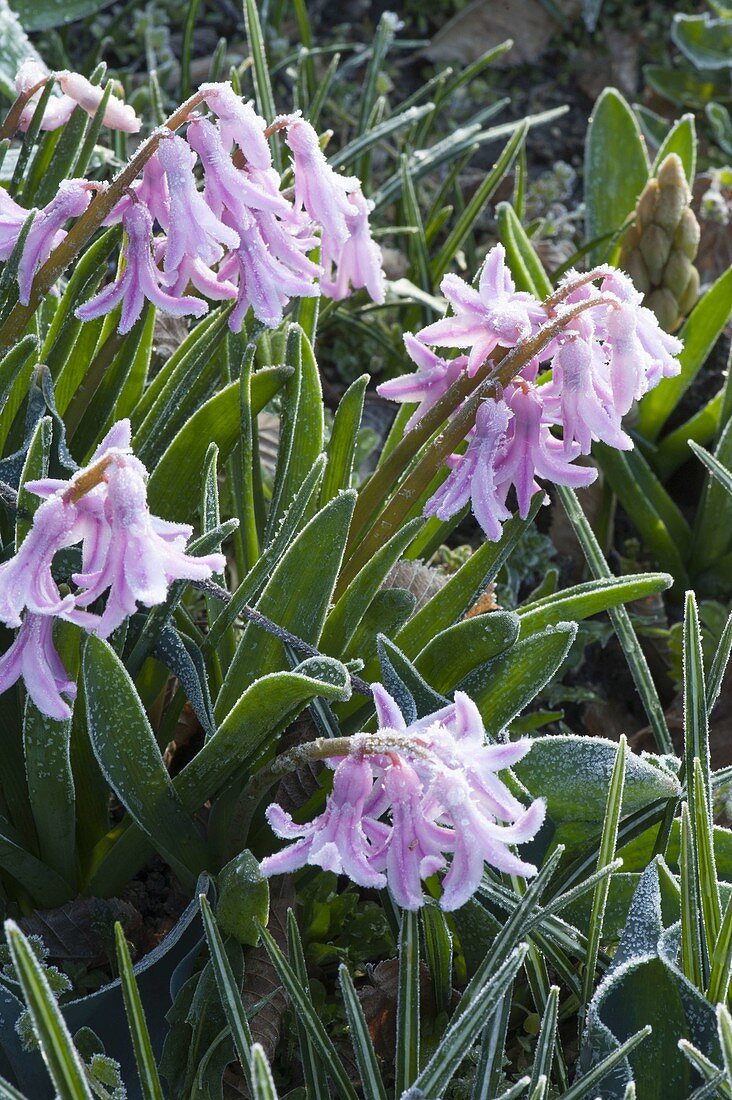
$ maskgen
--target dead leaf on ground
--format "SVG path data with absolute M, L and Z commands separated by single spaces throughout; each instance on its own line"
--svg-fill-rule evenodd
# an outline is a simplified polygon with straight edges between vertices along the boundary
M 508 67 L 522 63 L 535 61 L 544 51 L 553 35 L 561 28 L 561 24 L 551 16 L 540 0 L 475 0 L 459 12 L 440 29 L 423 53 L 433 62 L 448 62 L 458 60 L 465 65 L 473 62 L 490 49 L 510 38 L 514 43 L 513 48 L 494 62 L 497 67 Z M 562 10 L 568 22 L 581 11 L 581 0 L 565 0 Z
M 40 936 L 47 949 L 50 962 L 71 961 L 91 967 L 103 966 L 114 954 L 114 923 L 120 920 L 127 938 L 134 942 L 143 936 L 142 917 L 134 906 L 120 899 L 103 899 L 80 897 L 59 908 L 51 910 L 36 910 L 31 915 L 20 920 L 19 924 L 25 934 Z

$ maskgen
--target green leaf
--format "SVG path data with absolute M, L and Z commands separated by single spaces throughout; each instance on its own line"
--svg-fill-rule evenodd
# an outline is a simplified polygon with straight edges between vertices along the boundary
M 275 941 L 266 929 L 262 929 L 261 934 L 268 954 L 294 1010 L 314 1045 L 318 1050 L 338 1091 L 339 1100 L 357 1100 L 357 1095 L 351 1083 L 347 1072 L 311 1000 Z
M 347 587 L 328 615 L 324 625 L 320 644 L 324 651 L 339 657 L 346 653 L 350 643 L 365 613 L 389 572 L 424 525 L 423 518 L 417 518 L 407 523 L 373 555 Z
M 612 1053 L 597 1063 L 568 1090 L 562 1096 L 562 1100 L 583 1100 L 593 1092 L 596 1085 L 605 1077 L 647 1038 L 652 1032 L 651 1026 L 645 1026 L 631 1036 Z M 631 1093 L 627 1087 L 623 1094 L 625 1100 L 635 1100 L 635 1089 Z
M 484 178 L 456 221 L 440 251 L 430 265 L 432 281 L 435 286 L 448 268 L 472 231 L 478 218 L 511 168 L 519 152 L 524 146 L 527 129 L 519 127 L 510 138 L 491 170 Z
M 29 443 L 20 478 L 15 528 L 15 548 L 17 552 L 31 528 L 34 514 L 42 502 L 38 496 L 25 490 L 25 482 L 48 477 L 48 471 L 53 434 L 53 422 L 50 416 L 44 416 L 37 423 Z
M 673 753 L 674 749 L 666 722 L 664 712 L 646 661 L 626 609 L 621 606 L 609 610 L 609 615 L 629 666 L 634 682 L 645 708 L 657 746 L 661 751 Z M 557 492 L 580 544 L 591 571 L 596 578 L 608 578 L 612 575 L 594 533 L 583 512 L 576 495 L 570 488 L 559 486 Z
M 53 870 L 26 849 L 23 841 L 8 822 L 0 818 L 0 866 L 28 892 L 41 908 L 49 908 L 61 906 L 70 899 L 71 886 Z
M 535 1050 L 529 1089 L 539 1090 L 541 1080 L 543 1084 L 540 1094 L 541 1099 L 545 1095 L 547 1083 L 551 1074 L 551 1070 L 557 1038 L 557 1029 L 559 1002 L 559 987 L 554 985 L 550 989 L 540 1028 Z M 529 1092 L 532 1096 L 536 1094 Z
M 244 945 L 255 946 L 259 938 L 259 924 L 266 925 L 269 915 L 269 890 L 268 883 L 259 870 L 259 863 L 249 850 L 244 850 L 224 866 L 217 877 L 218 894 L 217 919 L 224 933 L 233 936 Z
M 454 1017 L 432 1056 L 414 1083 L 416 1095 L 441 1096 L 484 1026 L 499 1008 L 526 956 L 527 948 L 524 943 L 513 951 L 498 969 L 490 981 L 486 983 L 459 1016 Z
M 694 807 L 695 819 L 692 826 L 696 848 L 696 862 L 698 878 L 698 889 L 701 905 L 702 925 L 706 940 L 706 958 L 711 959 L 714 954 L 720 931 L 722 919 L 719 886 L 713 848 L 713 820 L 708 813 L 705 794 L 704 779 L 701 763 L 697 757 L 694 762 L 693 784 L 694 788 Z
M 671 27 L 671 37 L 676 46 L 680 49 L 696 68 L 704 70 L 729 70 L 732 53 L 732 17 L 714 18 L 708 13 L 693 15 L 678 13 L 674 15 Z
M 71 721 L 57 721 L 44 714 L 28 699 L 26 704 L 23 727 L 24 756 L 28 781 L 28 790 L 39 843 L 39 853 L 42 859 L 69 884 L 69 897 L 73 892 L 77 880 L 76 860 L 76 827 L 74 779 L 71 766 L 70 751 Z
M 364 1096 L 372 1100 L 387 1100 L 387 1095 L 366 1019 L 352 979 L 345 964 L 339 966 L 339 981 L 349 1027 L 350 1037 L 353 1047 L 364 1091 Z
M 156 740 L 134 686 L 126 670 L 110 645 L 93 634 L 87 638 L 82 661 L 82 670 L 88 729 L 98 763 L 108 782 L 136 822 L 178 874 L 189 882 L 205 867 L 207 860 L 206 848 L 198 831 L 175 791 L 169 774 L 164 765 Z
M 727 322 L 732 311 L 732 267 L 722 274 L 697 304 L 677 335 L 684 345 L 678 358 L 681 365 L 680 374 L 675 377 L 662 379 L 658 386 L 643 398 L 639 406 L 638 431 L 648 440 L 655 441 L 669 417 L 705 362 Z
M 180 520 L 190 518 L 198 502 L 201 473 L 209 444 L 214 441 L 219 448 L 220 461 L 223 465 L 232 452 L 238 439 L 240 427 L 239 384 L 235 382 L 227 386 L 199 408 L 171 441 L 155 466 L 148 487 L 148 499 L 152 510 L 157 514 Z M 252 376 L 252 410 L 255 415 L 271 400 L 292 372 L 287 366 L 261 369 Z
M 14 0 L 11 7 L 6 0 L 0 0 L 0 90 L 9 100 L 14 101 L 17 95 L 14 83 L 16 74 L 22 62 L 29 58 L 42 63 L 39 55 L 28 38 L 24 29 L 29 30 L 36 29 L 32 24 L 32 12 L 38 6 L 43 6 L 43 0 L 18 0 Z M 51 0 L 47 0 L 48 6 L 59 7 Z
M 534 797 L 543 796 L 547 799 L 547 813 L 554 823 L 581 822 L 591 825 L 595 833 L 600 834 L 605 818 L 607 794 L 612 778 L 617 756 L 617 744 L 604 738 L 560 734 L 532 738 L 531 750 L 514 768 L 516 775 Z M 675 774 L 663 766 L 663 758 L 647 758 L 628 753 L 626 760 L 625 782 L 622 806 L 623 817 L 631 814 L 659 799 L 674 799 L 680 796 L 680 784 Z
M 436 1013 L 449 1012 L 451 1005 L 453 986 L 453 947 L 452 936 L 443 912 L 434 905 L 428 905 L 422 909 L 422 922 L 426 959 L 430 972 L 435 1000 Z
M 419 654 L 414 665 L 434 690 L 443 695 L 448 694 L 474 670 L 506 652 L 514 643 L 518 635 L 519 621 L 514 613 L 496 611 L 471 617 L 454 624 L 437 634 Z
M 324 1066 L 318 1050 L 300 1019 L 296 1019 L 301 1061 L 308 1095 L 315 1097 L 327 1097 L 329 1092 Z M 287 910 L 287 948 L 289 961 L 299 982 L 309 999 L 313 1000 L 313 992 L 307 971 L 302 941 L 292 908 Z
M 531 701 L 552 678 L 566 657 L 577 630 L 576 623 L 559 623 L 514 644 L 505 652 L 472 671 L 458 686 L 469 695 L 479 707 L 486 729 L 495 736 Z M 496 684 L 500 684 L 500 690 L 496 690 Z
M 355 493 L 348 490 L 333 500 L 310 521 L 288 548 L 273 572 L 256 605 L 258 611 L 312 646 L 318 643 L 342 558 L 355 500 Z M 216 703 L 216 712 L 219 717 L 231 709 L 243 689 L 257 678 L 284 666 L 286 660 L 281 641 L 249 622 L 243 633 Z
M 23 933 L 13 921 L 6 921 L 5 930 L 11 957 L 46 1065 L 56 1090 L 59 1100 L 94 1100 L 87 1084 L 83 1065 L 43 970 Z
M 626 760 L 626 738 L 621 734 L 609 786 L 597 865 L 598 871 L 608 867 L 615 859 L 625 780 Z M 593 894 L 592 905 L 588 927 L 588 943 L 584 966 L 582 993 L 582 1001 L 583 1007 L 589 1003 L 594 986 L 597 961 L 603 930 L 605 913 L 610 886 L 610 875 L 598 881 Z
M 669 588 L 673 582 L 672 576 L 665 573 L 627 574 L 619 579 L 611 576 L 591 580 L 531 602 L 517 609 L 521 638 L 525 637 L 557 622 L 582 620 L 613 607 L 633 601 L 644 599 L 651 595 Z
M 144 1011 L 128 947 L 121 924 L 118 921 L 115 925 L 115 938 L 117 962 L 126 1014 L 133 1047 L 143 1100 L 163 1100 L 163 1095 Z
M 350 488 L 357 440 L 362 414 L 366 388 L 370 379 L 369 375 L 364 374 L 353 382 L 340 400 L 335 415 L 327 448 L 327 464 L 320 499 L 321 507 L 335 497 L 340 490 Z
M 398 952 L 399 966 L 396 1023 L 395 1092 L 399 1097 L 414 1083 L 419 1070 L 420 1058 L 420 962 L 418 913 L 402 909 Z
M 283 387 L 277 464 L 272 492 L 272 499 L 267 525 L 267 538 L 271 537 L 305 477 L 323 449 L 324 425 L 323 403 L 319 371 L 310 342 L 298 325 L 293 324 L 288 328 L 285 359 L 294 372 Z M 258 376 L 253 375 L 252 386 Z
M 642 538 L 645 545 L 662 567 L 673 575 L 676 588 L 687 584 L 687 575 L 684 561 L 691 544 L 691 533 L 686 521 L 675 503 L 637 450 L 626 453 L 598 444 L 596 453 L 604 474 Z
M 695 125 L 695 118 L 693 114 L 684 114 L 672 127 L 666 136 L 660 146 L 652 167 L 652 173 L 656 174 L 660 165 L 669 154 L 677 154 L 683 165 L 688 185 L 692 186 L 695 178 L 697 153 L 697 143 Z
M 506 250 L 506 259 L 518 289 L 531 293 L 540 300 L 552 293 L 552 285 L 535 250 L 511 204 L 503 201 L 496 207 L 499 237 Z
M 199 898 L 203 924 L 209 950 L 211 963 L 221 1001 L 242 1068 L 252 1071 L 253 1065 L 252 1037 L 248 1021 L 239 990 L 224 945 L 218 926 L 205 895 L 201 894 Z
M 645 147 L 636 118 L 623 96 L 615 88 L 606 88 L 595 103 L 588 128 L 585 149 L 585 185 L 586 235 L 588 240 L 617 233 L 634 210 L 637 200 L 649 177 L 649 165 Z M 607 256 L 608 248 L 607 243 L 593 250 L 592 263 L 602 262 Z
M 252 1045 L 251 1059 L 252 1063 L 251 1074 L 251 1088 L 253 1100 L 278 1100 L 278 1096 L 271 1071 L 263 1047 L 258 1042 Z
M 23 27 L 30 31 L 46 30 L 62 26 L 97 14 L 110 5 L 114 0 L 64 0 L 62 5 L 53 0 L 12 0 L 12 7 L 19 17 Z M 19 62 L 32 55 L 33 51 L 29 51 L 20 55 Z

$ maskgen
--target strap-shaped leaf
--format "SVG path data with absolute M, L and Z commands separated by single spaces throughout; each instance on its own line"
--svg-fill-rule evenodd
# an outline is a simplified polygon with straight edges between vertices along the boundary
M 271 1071 L 263 1047 L 257 1042 L 252 1048 L 252 1064 L 250 1081 L 253 1100 L 278 1100 L 278 1096 Z
M 674 753 L 674 748 L 667 726 L 663 709 L 644 655 L 627 611 L 623 606 L 609 609 L 609 616 L 628 663 L 637 690 L 642 701 L 658 747 L 660 751 Z M 583 551 L 591 572 L 596 578 L 612 576 L 604 556 L 593 531 L 583 512 L 575 493 L 567 487 L 559 486 L 557 491 Z
M 398 1097 L 411 1086 L 417 1077 L 420 1063 L 420 954 L 418 913 L 402 909 L 398 953 L 399 964 L 396 1021 L 395 1091 Z
M 497 208 L 499 237 L 506 250 L 506 260 L 518 289 L 534 294 L 538 299 L 543 299 L 552 293 L 552 285 L 534 248 L 515 211 L 509 202 L 501 202 Z
M 681 368 L 680 374 L 673 378 L 662 379 L 658 386 L 643 398 L 639 407 L 638 431 L 647 439 L 655 442 L 669 417 L 705 362 L 711 350 L 725 326 L 732 310 L 732 267 L 722 274 L 697 304 L 678 334 L 684 345 L 679 357 Z
M 559 986 L 552 986 L 549 992 L 534 1053 L 530 1089 L 538 1090 L 540 1081 L 544 1082 L 541 1095 L 543 1096 L 546 1090 L 546 1085 L 550 1076 L 557 1038 L 557 1028 L 559 1004 Z
M 614 1067 L 620 1063 L 641 1043 L 652 1033 L 650 1025 L 641 1029 L 624 1042 L 612 1053 L 603 1059 L 594 1066 L 563 1094 L 561 1100 L 582 1100 L 591 1095 L 594 1088 Z
M 318 1050 L 300 1019 L 296 1017 L 300 1054 L 308 1095 L 324 1098 L 328 1096 L 328 1083 L 324 1065 Z M 289 962 L 306 995 L 312 1000 L 313 994 L 307 970 L 301 936 L 292 909 L 288 909 L 287 918 L 287 945 Z
M 419 654 L 414 663 L 416 668 L 435 691 L 444 695 L 451 693 L 469 674 L 474 669 L 483 665 L 509 650 L 518 637 L 519 623 L 516 615 L 511 612 L 495 611 L 474 616 L 454 624 L 437 634 Z
M 595 579 L 560 591 L 523 605 L 517 611 L 521 638 L 561 621 L 578 621 L 622 604 L 642 599 L 669 588 L 673 582 L 673 576 L 665 573 L 642 573 L 627 575 L 617 578 L 611 576 Z
M 262 929 L 262 936 L 265 947 L 293 1008 L 320 1054 L 338 1092 L 339 1100 L 357 1100 L 357 1095 L 346 1070 L 310 998 L 299 981 L 294 971 L 271 935 L 266 929 Z
M 217 923 L 205 895 L 200 895 L 201 913 L 212 965 L 219 993 L 237 1053 L 242 1067 L 252 1072 L 253 1067 L 252 1046 L 252 1037 L 246 1014 Z
M 648 179 L 649 167 L 645 147 L 636 118 L 622 95 L 615 88 L 606 88 L 595 103 L 588 128 L 585 149 L 585 189 L 586 235 L 588 240 L 617 233 L 634 210 L 637 200 Z M 592 263 L 598 263 L 607 257 L 607 245 L 594 250 Z M 619 149 L 623 149 L 623 157 L 616 156 Z
M 155 656 L 177 677 L 189 701 L 207 736 L 213 736 L 215 723 L 208 685 L 208 677 L 200 649 L 192 640 L 181 634 L 170 625 L 160 633 L 153 651 Z
M 339 981 L 350 1031 L 350 1035 L 364 1091 L 364 1096 L 372 1100 L 386 1100 L 387 1095 L 368 1025 L 352 979 L 345 963 L 339 967 Z
M 421 1090 L 421 1095 L 432 1096 L 444 1095 L 444 1091 L 479 1034 L 482 1028 L 499 1008 L 526 956 L 527 948 L 524 943 L 512 951 L 495 973 L 490 983 L 486 984 L 468 1006 L 458 1017 L 454 1017 L 432 1056 L 414 1083 L 415 1090 Z
M 222 464 L 228 459 L 238 439 L 240 429 L 239 384 L 234 382 L 206 401 L 180 429 L 157 461 L 148 486 L 148 497 L 151 509 L 158 514 L 180 520 L 191 516 L 197 504 L 202 470 L 208 445 L 213 441 L 218 445 Z M 286 366 L 260 369 L 252 378 L 252 410 L 255 415 L 273 398 L 291 372 Z
M 175 870 L 189 880 L 205 867 L 207 860 L 206 849 L 200 835 L 176 793 L 161 756 L 156 740 L 133 683 L 122 663 L 109 644 L 90 634 L 85 646 L 82 664 L 88 730 L 97 760 L 108 782 L 138 825 Z
M 652 170 L 654 175 L 666 157 L 675 153 L 681 160 L 689 186 L 693 185 L 696 169 L 697 145 L 694 114 L 687 113 L 682 116 L 671 128 L 658 149 Z
M 83 1065 L 45 975 L 25 936 L 13 921 L 6 921 L 5 930 L 11 957 L 46 1065 L 60 1100 L 92 1100 L 92 1094 L 88 1085 Z
M 557 623 L 516 643 L 503 653 L 475 669 L 458 686 L 473 698 L 480 710 L 487 730 L 495 735 L 501 730 L 536 696 L 555 674 L 563 662 L 576 635 L 577 628 L 575 623 Z M 496 690 L 496 684 L 500 684 L 500 690 Z
M 321 508 L 342 489 L 350 488 L 356 447 L 361 421 L 365 394 L 370 375 L 363 374 L 353 382 L 340 400 L 334 418 L 327 450 L 327 464 L 320 498 Z
M 341 563 L 355 500 L 355 493 L 348 490 L 333 500 L 310 521 L 288 548 L 274 570 L 256 605 L 258 611 L 311 645 L 318 643 Z M 221 717 L 229 711 L 245 687 L 259 677 L 283 667 L 286 663 L 281 642 L 250 622 L 243 632 L 235 655 L 215 704 L 217 717 Z
M 288 331 L 285 355 L 285 361 L 293 372 L 283 387 L 278 454 L 266 538 L 271 537 L 308 472 L 323 449 L 324 427 L 323 403 L 319 372 L 311 344 L 299 326 L 292 324 Z M 252 386 L 257 376 L 252 377 Z
M 26 704 L 23 726 L 24 755 L 28 782 L 28 793 L 38 836 L 40 857 L 68 883 L 70 895 L 76 883 L 76 838 L 75 791 L 70 752 L 71 721 L 57 721 L 44 714 L 28 699 Z
M 128 946 L 121 925 L 118 921 L 115 925 L 115 939 L 118 968 L 126 1014 L 133 1046 L 143 1100 L 164 1100 L 144 1012 Z
M 326 652 L 339 657 L 346 653 L 354 634 L 371 602 L 391 569 L 398 561 L 410 543 L 423 527 L 424 521 L 421 517 L 404 524 L 373 556 L 346 588 L 326 618 L 321 639 L 321 646 Z

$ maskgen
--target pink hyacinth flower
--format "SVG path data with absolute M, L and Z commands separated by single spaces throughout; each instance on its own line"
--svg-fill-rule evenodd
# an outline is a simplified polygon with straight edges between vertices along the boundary
M 185 257 L 198 257 L 206 266 L 221 259 L 223 245 L 232 249 L 239 244 L 239 234 L 217 218 L 197 189 L 193 168 L 196 158 L 186 141 L 172 133 L 160 142 L 157 155 L 167 178 L 169 198 L 167 240 L 164 264 L 165 272 L 177 271 Z
M 45 615 L 27 613 L 12 645 L 0 658 L 0 694 L 6 691 L 22 677 L 29 696 L 40 711 L 54 720 L 63 721 L 71 717 L 71 708 L 63 698 L 62 694 L 73 700 L 76 696 L 77 690 L 75 682 L 70 679 L 53 644 L 53 618 Z
M 391 379 L 377 386 L 377 393 L 384 398 L 400 403 L 417 403 L 417 408 L 405 425 L 405 432 L 410 431 L 419 421 L 451 388 L 467 368 L 467 356 L 460 356 L 449 361 L 441 358 L 410 332 L 403 337 L 406 350 L 418 368 L 416 372 Z
M 496 466 L 501 446 L 506 437 L 511 413 L 506 403 L 488 398 L 481 403 L 476 419 L 475 429 L 464 455 L 454 457 L 450 464 L 452 468 L 447 478 L 427 503 L 424 514 L 446 520 L 457 514 L 470 500 L 474 515 L 488 538 L 496 542 L 501 536 L 502 524 L 511 514 L 505 505 L 507 487 L 497 482 Z
M 268 171 L 249 171 L 236 168 L 222 141 L 219 131 L 209 120 L 201 118 L 190 122 L 187 133 L 187 141 L 199 156 L 204 167 L 205 179 L 204 196 L 207 204 L 218 218 L 225 209 L 231 214 L 231 224 L 242 237 L 251 210 L 263 210 L 286 215 L 289 209 L 288 201 L 281 195 Z
M 31 289 L 34 276 L 38 268 L 45 262 L 52 250 L 65 235 L 62 228 L 69 219 L 83 214 L 89 205 L 95 185 L 80 179 L 62 180 L 57 194 L 36 216 L 27 237 L 19 263 L 17 276 L 20 304 L 27 305 L 30 299 Z
M 382 888 L 386 885 L 386 877 L 372 868 L 369 862 L 371 850 L 369 841 L 363 827 L 364 811 L 373 786 L 372 768 L 364 759 L 348 756 L 337 766 L 333 780 L 333 789 L 323 814 L 307 825 L 297 825 L 287 813 L 275 803 L 269 806 L 266 813 L 269 824 L 279 837 L 297 842 L 261 862 L 262 873 L 268 876 L 294 870 L 307 864 L 319 866 L 336 874 L 345 873 L 356 883 L 365 887 Z
M 166 175 L 157 152 L 147 160 L 140 180 L 134 183 L 130 191 L 121 198 L 104 221 L 103 225 L 114 225 L 122 221 L 124 215 L 136 200 L 146 206 L 154 220 L 167 232 L 169 225 L 170 197 Z
M 94 85 L 81 74 L 65 70 L 55 74 L 63 93 L 91 117 L 95 115 L 103 97 L 104 89 L 98 85 Z M 103 118 L 103 125 L 109 128 L 128 133 L 137 133 L 141 128 L 141 121 L 136 115 L 134 109 L 114 95 L 110 95 Z
M 198 91 L 203 94 L 206 104 L 217 115 L 222 142 L 227 149 L 234 143 L 239 146 L 251 166 L 258 169 L 268 169 L 272 163 L 270 147 L 264 132 L 267 125 L 265 119 L 258 115 L 251 104 L 242 100 L 234 91 L 229 82 L 202 84 Z
M 350 235 L 337 252 L 330 253 L 331 238 L 326 236 L 323 249 L 323 265 L 325 272 L 320 285 L 324 294 L 335 300 L 341 300 L 349 296 L 351 289 L 366 289 L 372 300 L 379 304 L 385 301 L 385 277 L 382 265 L 382 251 L 372 237 L 368 218 L 373 204 L 367 201 L 360 190 L 347 196 L 354 212 L 346 214 L 346 225 Z M 334 266 L 336 270 L 334 277 L 332 271 Z
M 267 818 L 278 837 L 295 842 L 261 863 L 264 875 L 292 872 L 311 863 L 348 876 L 359 885 L 380 888 L 386 883 L 398 905 L 414 911 L 424 902 L 420 883 L 446 867 L 445 852 L 453 856 L 443 883 L 442 908 L 449 911 L 463 905 L 479 886 L 486 862 L 500 870 L 523 876 L 535 875 L 537 868 L 515 856 L 510 847 L 534 839 L 545 818 L 545 804 L 540 798 L 525 809 L 496 774 L 521 759 L 532 747 L 529 740 L 505 744 L 488 744 L 480 713 L 472 700 L 458 691 L 453 703 L 408 725 L 395 701 L 380 684 L 372 685 L 379 729 L 375 734 L 360 734 L 351 739 L 349 754 L 337 761 L 332 791 L 323 814 L 310 823 L 299 825 L 276 803 L 268 807 Z M 388 814 L 390 825 L 379 819 Z
M 65 503 L 61 497 L 52 497 L 39 506 L 35 514 L 33 524 L 15 556 L 0 566 L 0 621 L 11 627 L 20 627 L 22 613 L 25 608 L 40 615 L 57 615 L 72 609 L 74 602 L 73 596 L 62 597 L 51 573 L 51 565 L 56 552 L 76 541 L 75 525 L 77 518 L 75 506 Z
M 134 457 L 118 459 L 105 473 L 106 489 L 103 502 L 102 532 L 95 542 L 93 555 L 84 554 L 86 572 L 74 575 L 73 580 L 83 591 L 75 598 L 78 606 L 87 607 L 108 591 L 107 603 L 95 631 L 105 638 L 136 610 L 138 603 L 151 607 L 165 600 L 170 583 L 176 580 L 207 580 L 212 574 L 224 572 L 225 558 L 219 553 L 194 558 L 182 550 L 191 528 L 182 525 L 166 523 L 151 515 L 147 505 L 144 468 Z
M 291 297 L 317 296 L 318 290 L 311 278 L 292 271 L 272 253 L 260 230 L 259 225 L 253 214 L 248 214 L 246 222 L 238 222 L 241 240 L 239 245 L 227 259 L 220 271 L 227 277 L 237 274 L 239 284 L 238 301 L 229 319 L 229 326 L 234 333 L 240 330 L 247 312 L 250 307 L 259 321 L 270 327 L 276 327 L 282 320 L 285 308 Z
M 52 131 L 63 125 L 68 121 L 76 106 L 76 102 L 68 96 L 55 94 L 55 89 L 45 108 L 40 127 L 44 131 Z M 26 93 L 43 81 L 47 80 L 51 75 L 43 64 L 30 57 L 22 62 L 15 77 L 15 88 L 18 95 Z M 43 91 L 40 87 L 29 99 L 21 114 L 19 121 L 19 129 L 24 132 L 28 129 Z
M 528 514 L 532 496 L 539 488 L 535 478 L 544 478 L 551 482 L 576 488 L 585 487 L 597 478 L 597 470 L 591 467 L 572 465 L 572 459 L 577 457 L 579 450 L 576 444 L 571 444 L 569 452 L 561 441 L 553 437 L 548 426 L 543 420 L 543 408 L 540 389 L 522 381 L 507 392 L 506 399 L 513 415 L 505 446 L 495 466 L 495 481 L 501 490 L 507 492 L 510 485 L 515 486 L 520 515 L 524 519 Z
M 31 212 L 20 206 L 13 200 L 5 189 L 0 187 L 0 261 L 5 262 L 11 254 L 19 237 L 24 224 Z
M 88 320 L 108 314 L 121 302 L 122 308 L 118 332 L 122 334 L 129 332 L 140 316 L 147 299 L 163 312 L 179 316 L 190 314 L 201 316 L 208 311 L 207 303 L 198 298 L 190 296 L 177 297 L 166 292 L 162 286 L 163 276 L 154 263 L 151 253 L 152 216 L 146 206 L 139 201 L 133 203 L 123 216 L 123 224 L 127 237 L 123 250 L 126 265 L 119 279 L 106 287 L 76 310 L 76 316 L 82 320 Z
M 607 366 L 601 345 L 593 340 L 594 333 L 591 319 L 583 314 L 573 324 L 574 331 L 566 332 L 560 340 L 552 361 L 552 380 L 541 388 L 545 420 L 562 426 L 565 454 L 570 453 L 572 443 L 576 442 L 582 454 L 590 454 L 592 441 L 601 441 L 617 449 L 627 450 L 632 448 L 632 441 L 621 428 L 621 418 L 614 405 L 612 392 L 607 377 Z
M 354 177 L 341 176 L 329 164 L 320 146 L 317 133 L 310 123 L 299 117 L 293 117 L 287 128 L 287 142 L 294 157 L 295 200 L 322 229 L 324 246 L 329 255 L 338 255 L 351 234 L 347 218 L 358 214 L 358 207 L 348 196 L 360 190 L 360 182 Z
M 448 274 L 442 279 L 441 290 L 454 310 L 454 316 L 445 317 L 421 330 L 417 337 L 424 343 L 439 347 L 470 348 L 468 366 L 472 374 L 498 346 L 509 348 L 531 335 L 546 319 L 546 315 L 538 302 L 529 293 L 517 292 L 505 260 L 505 249 L 499 243 L 488 254 L 480 276 L 478 291 L 456 275 Z

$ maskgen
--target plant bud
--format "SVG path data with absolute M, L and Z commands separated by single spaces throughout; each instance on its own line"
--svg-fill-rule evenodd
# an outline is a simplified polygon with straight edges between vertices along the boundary
M 620 264 L 631 276 L 636 287 L 644 296 L 644 304 L 655 312 L 660 324 L 668 331 L 674 330 L 693 306 L 698 292 L 699 278 L 692 262 L 697 254 L 700 232 L 696 218 L 690 207 L 691 195 L 681 160 L 676 154 L 669 154 L 659 167 L 656 178 L 648 181 L 638 200 L 633 224 L 627 231 L 622 242 Z

